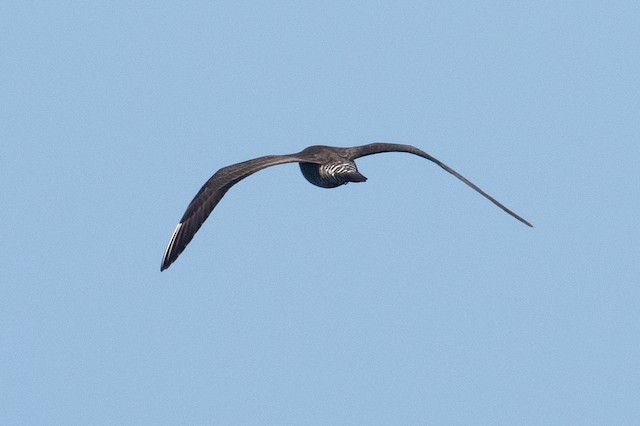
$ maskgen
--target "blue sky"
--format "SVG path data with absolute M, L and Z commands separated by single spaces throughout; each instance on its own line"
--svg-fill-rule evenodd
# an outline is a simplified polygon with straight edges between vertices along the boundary
M 640 8 L 637 2 L 157 2 L 9 2 L 0 5 L 0 180 L 2 184 L 0 296 L 0 423 L 11 424 L 625 424 L 640 423 L 640 265 L 640 176 L 636 170 L 640 152 Z M 220 167 L 262 155 L 296 152 L 313 144 L 348 146 L 383 141 L 415 145 L 444 161 L 535 225 L 529 230 L 430 162 L 407 154 L 386 154 L 359 159 L 358 166 L 369 181 L 330 190 L 310 186 L 292 164 L 267 169 L 241 182 L 228 193 L 174 266 L 160 274 L 161 256 L 176 223 L 201 185 Z

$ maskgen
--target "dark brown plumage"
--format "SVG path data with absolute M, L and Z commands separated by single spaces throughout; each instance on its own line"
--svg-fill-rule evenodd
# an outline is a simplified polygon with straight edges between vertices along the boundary
M 418 148 L 408 145 L 385 143 L 374 143 L 366 145 L 346 148 L 325 146 L 311 146 L 298 153 L 289 155 L 273 155 L 261 157 L 221 168 L 207 181 L 192 200 L 179 223 L 176 227 L 163 256 L 161 267 L 161 272 L 169 267 L 183 251 L 206 219 L 224 195 L 233 185 L 250 175 L 267 167 L 287 163 L 297 162 L 305 178 L 312 184 L 325 188 L 333 188 L 351 182 L 364 182 L 367 178 L 358 172 L 354 160 L 360 157 L 385 152 L 406 152 L 428 159 L 452 174 L 506 212 L 521 222 L 531 227 L 530 223 L 503 205 L 450 167 Z

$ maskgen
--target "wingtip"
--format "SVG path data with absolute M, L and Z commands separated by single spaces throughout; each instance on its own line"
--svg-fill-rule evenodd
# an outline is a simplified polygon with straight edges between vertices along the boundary
M 162 260 L 160 271 L 162 272 L 168 268 L 172 264 L 172 260 L 171 260 L 165 255 Z
M 177 258 L 177 254 L 173 254 L 173 250 L 177 236 L 182 226 L 182 221 L 176 227 L 168 244 L 164 253 L 162 261 L 160 270 L 161 272 L 167 269 Z
M 534 227 L 531 223 L 524 219 L 518 216 L 517 218 L 524 224 L 528 226 L 529 227 L 534 228 Z

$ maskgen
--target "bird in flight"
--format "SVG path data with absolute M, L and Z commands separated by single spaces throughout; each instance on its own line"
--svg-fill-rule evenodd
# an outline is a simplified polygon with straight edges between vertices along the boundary
M 432 156 L 414 146 L 388 143 L 372 143 L 366 145 L 351 147 L 311 146 L 298 153 L 287 155 L 268 155 L 228 166 L 220 169 L 205 183 L 190 203 L 170 239 L 162 260 L 161 271 L 167 269 L 184 250 L 204 222 L 228 190 L 241 180 L 264 168 L 286 163 L 298 163 L 304 177 L 312 184 L 324 188 L 334 188 L 352 182 L 363 182 L 368 179 L 358 171 L 354 159 L 370 155 L 387 152 L 407 152 L 428 159 L 456 177 L 513 217 L 531 228 L 530 223 L 509 209 L 457 172 Z

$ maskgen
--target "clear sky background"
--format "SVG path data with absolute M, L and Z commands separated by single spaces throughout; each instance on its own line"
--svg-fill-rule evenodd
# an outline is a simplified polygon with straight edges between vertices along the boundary
M 638 424 L 640 420 L 640 173 L 640 7 L 638 1 L 434 2 L 245 2 L 157 1 L 38 2 L 5 0 L 0 6 L 0 221 L 0 424 Z M 384 140 L 418 146 L 456 169 L 536 226 L 528 229 L 427 160 L 396 152 L 359 159 L 358 166 L 369 181 L 329 190 L 313 187 L 292 163 L 268 169 L 246 179 L 230 191 L 174 266 L 160 274 L 160 260 L 172 231 L 199 187 L 220 167 L 262 155 L 291 153 L 313 144 L 349 146 Z

